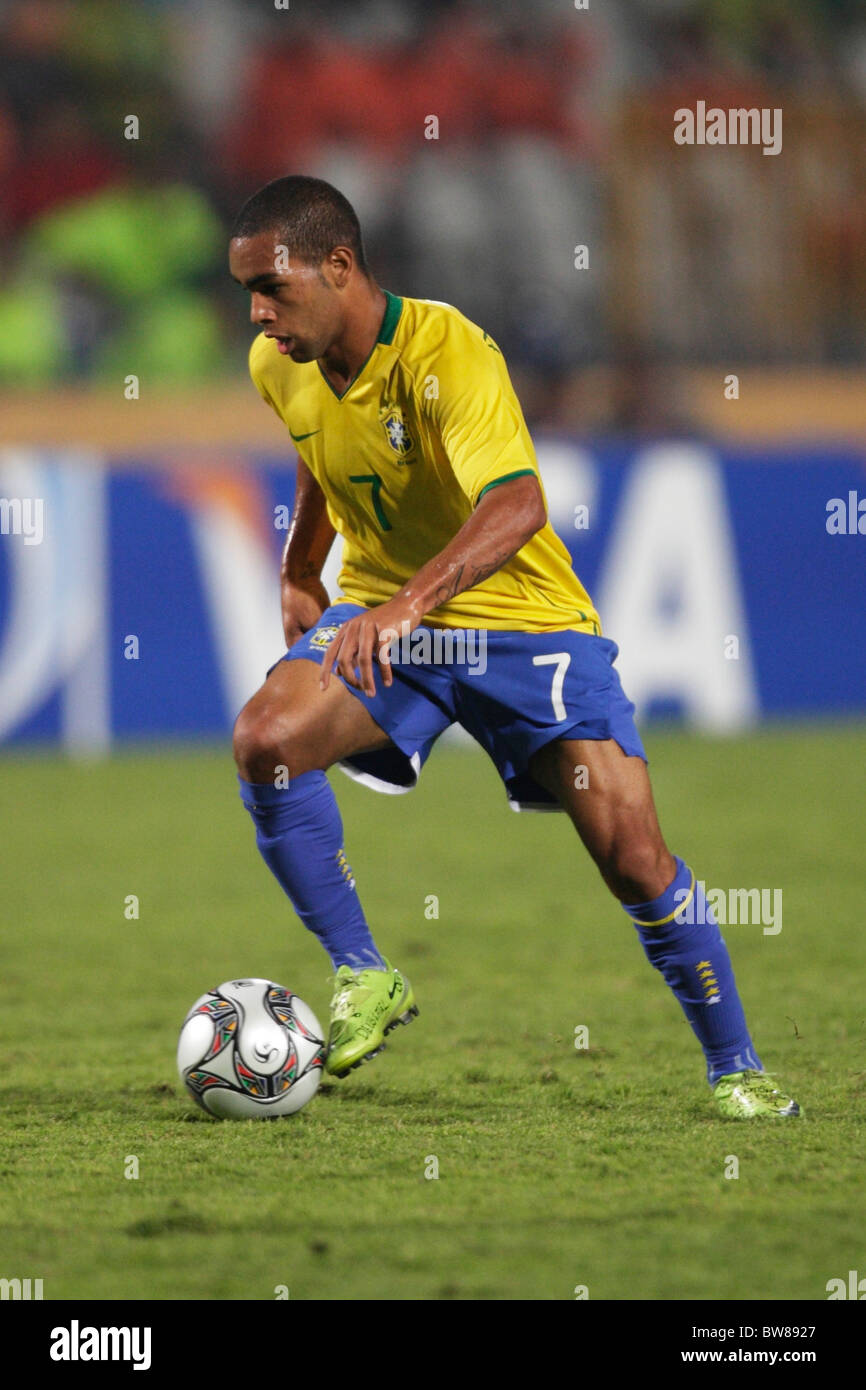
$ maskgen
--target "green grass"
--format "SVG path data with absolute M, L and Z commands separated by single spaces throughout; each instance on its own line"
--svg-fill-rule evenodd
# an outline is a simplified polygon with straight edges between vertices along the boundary
M 173 1066 L 177 1027 L 195 996 L 226 978 L 261 974 L 293 987 L 326 1019 L 329 963 L 292 914 L 258 858 L 226 750 L 177 750 L 79 766 L 48 757 L 6 758 L 0 783 L 4 890 L 0 1009 L 6 1067 L 0 1102 L 0 1277 L 43 1277 L 46 1298 L 272 1298 L 279 1284 L 295 1299 L 570 1299 L 585 1284 L 592 1299 L 824 1299 L 827 1280 L 864 1265 L 862 1182 L 866 1022 L 862 907 L 864 727 L 772 731 L 730 742 L 659 732 L 648 739 L 657 799 L 667 839 L 711 886 L 782 887 L 784 930 L 768 937 L 757 926 L 726 929 L 748 1015 L 765 1065 L 782 1076 L 807 1109 L 808 1122 L 757 1127 L 716 1119 L 694 1038 L 563 817 L 512 815 L 489 763 L 471 752 L 441 750 L 410 798 L 380 798 L 336 774 L 349 856 L 381 945 L 412 978 L 422 1013 L 369 1068 L 323 1088 L 302 1115 L 266 1124 L 210 1122 L 183 1094 Z M 574 1050 L 575 1025 L 589 1026 L 589 1051 Z M 139 920 L 123 916 L 127 894 L 139 896 Z M 739 1179 L 724 1179 L 727 1155 L 739 1158 Z M 123 1177 L 129 1155 L 139 1158 L 139 1180 Z M 438 895 L 439 919 L 425 918 L 427 895 Z M 429 1155 L 438 1158 L 439 1180 L 424 1179 Z

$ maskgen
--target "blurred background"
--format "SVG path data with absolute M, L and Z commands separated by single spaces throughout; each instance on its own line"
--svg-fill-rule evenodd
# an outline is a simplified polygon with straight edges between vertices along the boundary
M 287 172 L 312 172 L 340 186 L 359 211 L 374 277 L 394 293 L 452 301 L 502 345 L 536 441 L 554 519 L 622 652 L 623 677 L 645 716 L 681 717 L 701 727 L 733 730 L 770 715 L 856 715 L 866 707 L 866 593 L 858 505 L 866 490 L 866 9 L 856 0 L 615 0 L 580 11 L 568 0 L 397 0 L 278 5 L 260 0 L 9 0 L 0 4 L 0 496 L 0 739 L 62 739 L 70 749 L 97 750 L 124 736 L 221 735 L 281 645 L 276 599 L 277 509 L 292 502 L 294 452 L 247 379 L 248 302 L 226 272 L 226 229 L 241 203 L 263 182 Z M 782 109 L 783 149 L 675 144 L 674 111 L 696 105 Z M 832 499 L 844 502 L 845 532 L 827 531 Z

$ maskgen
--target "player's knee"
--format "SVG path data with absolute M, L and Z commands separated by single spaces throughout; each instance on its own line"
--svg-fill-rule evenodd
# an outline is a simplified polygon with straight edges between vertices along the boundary
M 663 893 L 671 881 L 675 868 L 673 859 L 660 837 L 647 834 L 633 834 L 614 839 L 599 862 L 599 868 L 608 887 L 621 901 L 640 902 L 652 901 Z
M 281 768 L 285 766 L 286 746 L 285 734 L 280 725 L 280 721 L 269 711 L 260 709 L 251 703 L 242 710 L 235 723 L 233 735 L 233 753 L 239 773 L 247 781 L 255 783 L 273 782 Z

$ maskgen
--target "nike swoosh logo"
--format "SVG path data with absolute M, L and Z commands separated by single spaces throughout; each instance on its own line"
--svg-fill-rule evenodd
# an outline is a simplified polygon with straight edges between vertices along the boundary
M 296 435 L 289 429 L 290 435 L 293 441 L 300 442 L 322 431 L 321 428 L 316 430 L 302 434 Z
M 396 980 L 388 992 L 389 998 L 393 998 L 397 990 L 401 985 L 403 981 Z

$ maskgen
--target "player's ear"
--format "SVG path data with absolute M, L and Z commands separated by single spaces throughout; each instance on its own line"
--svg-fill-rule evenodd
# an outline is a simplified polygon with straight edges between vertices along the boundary
M 356 263 L 354 254 L 350 247 L 338 246 L 331 251 L 326 259 L 324 266 L 328 279 L 336 288 L 341 289 L 347 284 Z

